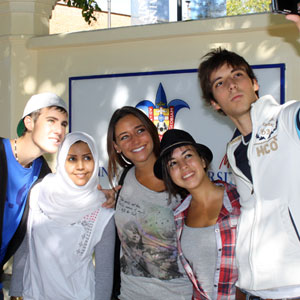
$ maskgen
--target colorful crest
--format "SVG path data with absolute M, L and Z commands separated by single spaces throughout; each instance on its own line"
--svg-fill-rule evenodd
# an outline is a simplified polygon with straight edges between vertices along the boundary
M 164 133 L 169 129 L 174 128 L 176 113 L 182 108 L 190 108 L 188 104 L 184 101 L 180 99 L 173 99 L 168 105 L 165 92 L 163 87 L 160 82 L 156 95 L 155 104 L 149 100 L 144 100 L 138 103 L 135 107 L 144 111 L 153 122 L 157 128 L 160 139 L 161 139 Z

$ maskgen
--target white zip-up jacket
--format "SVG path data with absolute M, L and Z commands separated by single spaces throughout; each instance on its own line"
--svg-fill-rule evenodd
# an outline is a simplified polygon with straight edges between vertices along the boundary
M 298 233 L 300 226 L 300 135 L 298 131 L 300 127 L 300 101 L 290 101 L 280 106 L 271 95 L 259 98 L 252 106 L 251 115 L 253 130 L 247 153 L 253 180 L 253 185 L 237 167 L 235 163 L 234 152 L 241 141 L 241 135 L 234 137 L 227 146 L 227 153 L 230 164 L 235 176 L 238 192 L 240 193 L 241 213 L 238 229 L 236 252 L 239 271 L 238 287 L 248 290 L 265 290 L 296 285 L 300 285 L 300 242 Z

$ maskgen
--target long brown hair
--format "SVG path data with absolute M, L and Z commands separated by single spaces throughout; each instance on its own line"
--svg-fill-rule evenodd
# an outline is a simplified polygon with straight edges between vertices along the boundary
M 123 168 L 132 163 L 126 156 L 125 158 L 129 163 L 125 162 L 121 155 L 122 154 L 117 153 L 113 145 L 116 141 L 115 132 L 115 128 L 118 121 L 124 117 L 131 114 L 137 118 L 141 121 L 152 138 L 153 142 L 153 151 L 156 157 L 158 157 L 160 152 L 160 143 L 158 134 L 157 130 L 155 126 L 145 113 L 138 109 L 134 107 L 130 106 L 125 106 L 116 110 L 113 114 L 110 120 L 108 128 L 107 139 L 107 152 L 109 157 L 108 168 L 108 178 L 111 185 L 113 185 L 113 178 L 118 175 L 118 166 Z

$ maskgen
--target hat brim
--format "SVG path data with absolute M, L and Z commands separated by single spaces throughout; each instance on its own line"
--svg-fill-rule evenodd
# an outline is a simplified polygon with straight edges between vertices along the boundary
M 24 121 L 24 119 L 21 119 L 18 124 L 17 129 L 17 133 L 18 137 L 22 136 L 24 132 L 25 128 Z
M 213 158 L 213 154 L 211 150 L 206 146 L 202 144 L 194 143 L 184 142 L 182 143 L 176 143 L 178 144 L 172 146 L 166 151 L 161 155 L 159 157 L 155 163 L 154 166 L 154 173 L 157 178 L 162 179 L 163 179 L 162 170 L 162 160 L 167 154 L 172 152 L 175 149 L 179 147 L 187 145 L 191 145 L 194 146 L 200 156 L 206 159 L 208 163 L 212 163 L 211 162 Z

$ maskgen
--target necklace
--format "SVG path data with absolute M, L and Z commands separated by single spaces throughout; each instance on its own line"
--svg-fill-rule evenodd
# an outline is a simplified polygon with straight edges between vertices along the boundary
M 28 165 L 24 165 L 19 162 L 19 160 L 17 152 L 17 139 L 15 139 L 14 142 L 14 155 L 16 159 L 17 163 L 18 162 L 23 166 L 27 168 L 30 168 L 32 164 L 32 163 L 31 161 Z
M 243 135 L 241 136 L 243 145 L 246 146 L 249 144 L 250 140 L 250 139 L 246 142 L 245 143 L 244 136 Z
M 19 162 L 18 156 L 17 153 L 17 139 L 15 139 L 14 142 L 14 154 L 17 161 Z

